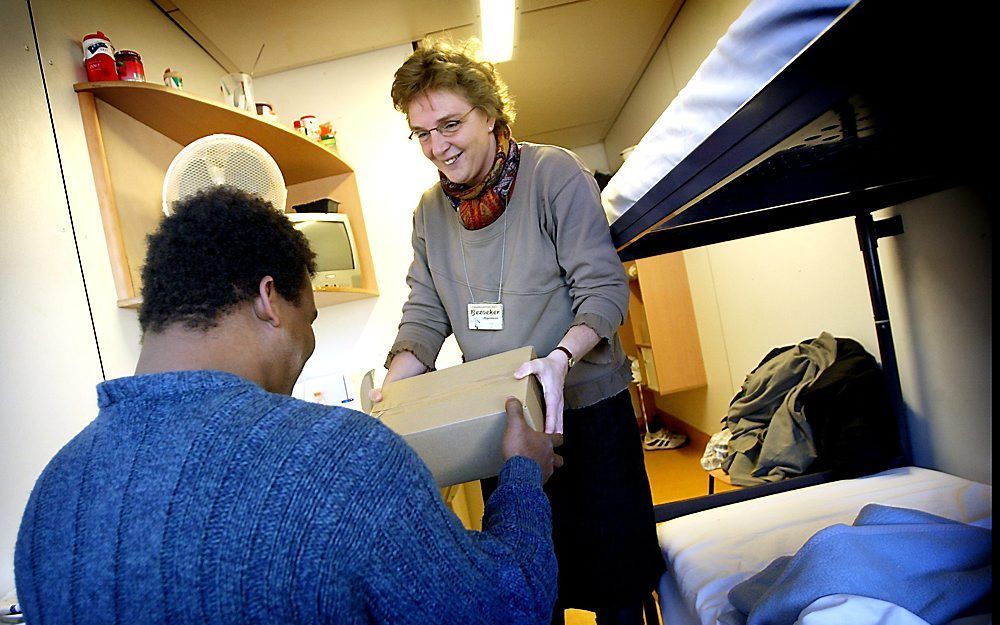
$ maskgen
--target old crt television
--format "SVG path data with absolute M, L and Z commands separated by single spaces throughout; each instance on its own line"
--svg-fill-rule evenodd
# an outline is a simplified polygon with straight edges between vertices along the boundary
M 316 273 L 313 279 L 313 289 L 320 290 L 331 287 L 344 287 L 361 288 L 361 272 L 354 238 L 348 216 L 340 213 L 291 213 L 287 215 L 295 228 L 305 235 L 312 250 L 316 255 Z

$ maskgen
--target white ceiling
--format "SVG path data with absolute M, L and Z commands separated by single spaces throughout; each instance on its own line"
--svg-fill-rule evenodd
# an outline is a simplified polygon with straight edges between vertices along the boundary
M 498 66 L 515 99 L 517 111 L 514 134 L 519 139 L 576 147 L 602 142 L 684 0 L 519 0 L 518 32 L 514 59 Z M 457 39 L 479 35 L 478 0 L 287 0 L 277 3 L 272 0 L 153 0 L 166 14 L 183 28 L 229 71 L 251 71 L 263 44 L 265 46 L 254 71 L 259 76 L 418 40 L 427 35 L 442 35 Z

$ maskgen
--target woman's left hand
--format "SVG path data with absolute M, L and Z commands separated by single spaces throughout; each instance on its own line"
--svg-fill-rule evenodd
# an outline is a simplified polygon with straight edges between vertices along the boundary
M 545 433 L 563 433 L 563 416 L 564 400 L 563 393 L 565 382 L 569 367 L 567 357 L 559 350 L 551 352 L 547 357 L 534 359 L 521 365 L 514 373 L 515 378 L 522 379 L 528 375 L 533 374 L 537 377 L 542 386 L 545 404 Z

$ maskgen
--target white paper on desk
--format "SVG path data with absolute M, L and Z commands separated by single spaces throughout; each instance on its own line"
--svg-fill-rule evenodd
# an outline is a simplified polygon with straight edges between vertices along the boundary
M 364 411 L 359 391 L 361 387 L 362 379 L 370 369 L 354 369 L 346 372 L 336 372 L 299 380 L 293 389 L 293 397 L 304 400 L 331 406 L 340 406 L 360 411 Z

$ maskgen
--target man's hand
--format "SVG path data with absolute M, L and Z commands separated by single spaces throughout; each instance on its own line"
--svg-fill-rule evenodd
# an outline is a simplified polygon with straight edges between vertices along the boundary
M 521 403 L 515 398 L 511 397 L 506 400 L 505 408 L 507 415 L 507 423 L 503 439 L 502 450 L 504 460 L 517 456 L 523 456 L 534 461 L 541 467 L 543 483 L 547 481 L 555 469 L 563 465 L 563 458 L 554 452 L 554 448 L 562 445 L 562 434 L 546 434 L 534 431 L 525 421 Z
M 514 373 L 515 379 L 522 379 L 528 375 L 534 374 L 541 384 L 545 403 L 545 432 L 559 434 L 563 433 L 564 386 L 569 367 L 567 356 L 561 351 L 555 350 L 546 357 L 535 359 L 522 364 Z

